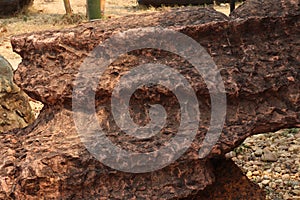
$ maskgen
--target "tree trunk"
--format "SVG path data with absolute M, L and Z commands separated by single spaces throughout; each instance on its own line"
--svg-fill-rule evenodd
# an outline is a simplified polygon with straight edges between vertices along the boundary
M 98 19 L 99 19 L 103 16 L 104 12 L 105 4 L 105 0 L 87 0 L 87 13 L 89 20 Z
M 65 9 L 67 15 L 72 15 L 72 11 L 71 7 L 70 0 L 62 0 L 64 1 L 64 5 Z
M 105 12 L 105 0 L 100 0 L 100 5 L 101 15 L 104 16 Z

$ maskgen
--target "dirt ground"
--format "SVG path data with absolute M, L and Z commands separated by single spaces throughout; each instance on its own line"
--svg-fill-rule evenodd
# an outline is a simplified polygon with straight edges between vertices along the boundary
M 34 4 L 29 9 L 26 13 L 7 18 L 0 18 L 0 54 L 4 56 L 13 66 L 16 69 L 21 60 L 20 56 L 19 56 L 13 52 L 10 42 L 10 37 L 18 34 L 52 29 L 52 30 L 70 27 L 70 26 L 74 26 L 83 21 L 86 21 L 86 0 L 70 0 L 72 9 L 75 14 L 78 14 L 73 18 L 68 18 L 64 17 L 65 12 L 64 7 L 63 0 L 34 0 Z M 105 18 L 119 17 L 130 14 L 135 14 L 149 12 L 158 12 L 160 9 L 150 8 L 147 9 L 139 6 L 138 5 L 136 0 L 106 0 L 105 11 Z M 223 12 L 228 15 L 229 13 L 229 5 L 225 4 L 221 6 L 215 6 L 215 9 Z M 164 7 L 163 9 L 168 9 L 170 8 Z

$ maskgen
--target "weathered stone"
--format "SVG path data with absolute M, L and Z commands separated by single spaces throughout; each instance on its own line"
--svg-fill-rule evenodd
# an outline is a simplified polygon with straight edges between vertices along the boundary
M 27 95 L 22 91 L 20 89 L 17 85 L 14 84 L 13 79 L 13 71 L 12 67 L 6 59 L 0 55 L 0 133 L 8 131 L 12 129 L 18 128 L 22 128 L 26 126 L 34 121 L 34 115 L 32 114 Z
M 256 156 L 261 156 L 263 154 L 263 150 L 259 148 L 254 152 L 255 157 Z
M 236 157 L 236 152 L 234 151 L 232 151 L 230 152 L 226 154 L 225 153 L 225 157 L 229 159 L 230 158 Z
M 12 42 L 14 50 L 22 56 L 22 61 L 14 77 L 19 86 L 33 98 L 43 102 L 45 106 L 36 122 L 25 129 L 1 135 L 0 157 L 1 163 L 0 181 L 2 194 L 15 199 L 41 198 L 52 199 L 98 199 L 176 199 L 193 197 L 202 191 L 214 199 L 221 198 L 212 193 L 217 190 L 219 195 L 234 197 L 233 190 L 226 189 L 218 190 L 221 186 L 216 181 L 212 190 L 207 187 L 232 168 L 227 166 L 220 174 L 216 174 L 214 158 L 221 158 L 236 147 L 248 136 L 289 127 L 300 126 L 299 71 L 299 6 L 291 7 L 288 13 L 282 14 L 283 10 L 278 1 L 267 0 L 259 6 L 262 11 L 271 3 L 275 14 L 270 17 L 266 15 L 247 17 L 243 19 L 230 19 L 224 15 L 209 9 L 197 8 L 176 9 L 162 13 L 146 14 L 89 23 L 66 30 L 27 34 L 13 37 Z M 96 90 L 96 107 L 99 123 L 113 142 L 130 151 L 153 150 L 166 143 L 176 132 L 177 117 L 169 119 L 167 126 L 159 137 L 154 137 L 145 142 L 122 133 L 112 118 L 110 107 L 110 99 L 113 88 L 122 75 L 142 63 L 155 62 L 168 65 L 178 70 L 189 82 L 197 94 L 201 115 L 201 120 L 195 140 L 187 152 L 172 164 L 160 170 L 151 173 L 133 174 L 118 171 L 108 167 L 93 158 L 82 143 L 74 125 L 72 107 L 72 91 L 75 77 L 82 62 L 95 47 L 114 34 L 133 28 L 159 26 L 184 33 L 200 43 L 213 58 L 221 72 L 226 89 L 227 101 L 227 113 L 225 125 L 221 136 L 208 157 L 199 160 L 198 153 L 209 125 L 210 109 L 209 93 L 203 80 L 191 69 L 191 65 L 180 57 L 161 50 L 145 49 L 122 55 L 107 68 Z M 131 108 L 140 111 L 132 114 L 134 119 L 141 124 L 149 119 L 145 105 L 156 103 L 164 105 L 168 114 L 178 113 L 178 104 L 174 95 L 163 87 L 142 87 L 132 97 Z M 259 188 L 246 186 L 250 194 Z M 247 199 L 258 199 L 253 195 L 248 195 Z M 228 191 L 229 195 L 219 191 Z M 234 14 L 242 12 L 237 9 Z M 238 177 L 225 176 L 233 179 Z M 258 191 L 257 196 L 263 195 Z M 96 140 L 93 144 L 100 142 Z
M 214 163 L 214 173 L 216 177 L 214 184 L 209 186 L 203 191 L 201 191 L 195 195 L 189 197 L 185 200 L 212 200 L 233 199 L 244 199 L 261 200 L 265 200 L 265 192 L 260 188 L 244 176 L 240 169 L 235 165 L 233 161 L 229 160 L 223 161 L 225 160 L 216 160 L 212 163 Z
M 285 174 L 282 176 L 283 180 L 289 180 L 290 176 L 289 174 Z
M 269 150 L 268 149 L 264 149 L 263 152 L 262 157 L 261 155 L 261 160 L 263 161 L 272 162 L 276 162 L 278 160 L 277 155 L 273 153 Z
M 271 180 L 263 180 L 261 183 L 264 185 L 268 185 L 270 181 Z

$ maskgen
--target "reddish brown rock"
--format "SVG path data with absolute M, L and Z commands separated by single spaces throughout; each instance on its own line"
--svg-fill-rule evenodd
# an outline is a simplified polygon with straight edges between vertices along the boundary
M 36 123 L 20 132 L 11 132 L 6 134 L 0 135 L 1 143 L 2 160 L 0 168 L 1 199 L 8 199 L 9 197 L 17 199 L 39 199 L 44 198 L 49 199 L 53 198 L 58 199 L 100 199 L 100 197 L 104 199 L 131 199 L 136 198 L 157 199 L 161 197 L 168 199 L 176 197 L 186 197 L 194 190 L 196 185 L 198 189 L 203 190 L 207 184 L 212 184 L 213 177 L 209 161 L 191 160 L 185 163 L 179 162 L 173 164 L 161 170 L 152 173 L 136 174 L 126 173 L 117 171 L 105 166 L 95 159 L 91 155 L 82 144 L 73 124 L 72 112 L 57 106 L 42 111 Z
M 236 199 L 246 199 L 261 200 L 265 200 L 265 192 L 260 189 L 259 186 L 249 180 L 235 164 L 232 160 L 214 160 L 213 162 L 214 168 L 213 166 L 215 177 L 216 175 L 215 182 L 211 185 L 210 185 L 202 191 L 193 196 L 189 196 L 186 200 L 213 200 Z
M 233 194 L 236 188 L 230 185 L 220 186 L 222 182 L 229 182 L 239 178 L 241 173 L 231 177 L 224 174 L 234 168 L 221 160 L 215 164 L 212 159 L 219 158 L 240 144 L 249 135 L 291 127 L 300 126 L 299 99 L 300 78 L 299 39 L 299 20 L 298 7 L 290 8 L 288 14 L 282 15 L 280 4 L 273 1 L 265 1 L 261 6 L 262 10 L 268 4 L 274 4 L 273 9 L 280 13 L 269 17 L 245 17 L 245 19 L 230 19 L 224 15 L 208 9 L 193 8 L 174 10 L 163 13 L 147 14 L 84 24 L 67 30 L 27 34 L 14 37 L 12 43 L 15 51 L 21 55 L 23 59 L 15 75 L 16 82 L 33 98 L 41 101 L 46 105 L 37 121 L 28 128 L 1 135 L 0 191 L 3 198 L 28 199 L 52 198 L 57 199 L 176 199 L 198 197 L 204 189 L 211 198 L 220 199 L 221 192 L 213 196 L 213 191 L 229 191 L 223 197 L 239 198 Z M 178 121 L 178 104 L 173 94 L 161 86 L 143 87 L 137 91 L 131 100 L 132 117 L 140 125 L 150 120 L 144 105 L 156 103 L 164 105 L 168 114 L 167 125 L 160 134 L 146 141 L 142 141 L 123 134 L 112 118 L 110 108 L 110 97 L 113 88 L 122 75 L 142 63 L 155 62 L 169 65 L 183 74 L 197 93 L 201 115 L 201 121 L 195 140 L 187 152 L 171 165 L 151 173 L 134 174 L 117 171 L 104 165 L 91 156 L 81 141 L 73 122 L 72 101 L 72 91 L 75 77 L 82 62 L 93 48 L 116 33 L 138 27 L 150 26 L 160 26 L 186 34 L 201 44 L 213 58 L 221 72 L 225 84 L 227 99 L 227 112 L 225 126 L 218 142 L 206 158 L 198 160 L 198 151 L 209 126 L 210 114 L 210 104 L 208 91 L 204 82 L 191 68 L 191 64 L 171 53 L 161 50 L 145 49 L 131 52 L 120 57 L 109 66 L 101 79 L 96 91 L 96 109 L 99 121 L 111 141 L 125 149 L 133 151 L 154 150 L 167 143 L 176 133 Z M 252 186 L 245 193 L 248 199 L 261 198 L 261 193 L 257 190 L 257 196 L 251 196 L 258 187 Z M 226 166 L 227 170 L 216 168 L 218 164 Z M 98 140 L 90 142 L 97 147 Z M 172 155 L 163 155 L 168 159 Z M 214 181 L 219 181 L 208 188 Z M 89 124 L 83 124 L 88 128 Z M 87 110 L 92 107 L 88 105 Z

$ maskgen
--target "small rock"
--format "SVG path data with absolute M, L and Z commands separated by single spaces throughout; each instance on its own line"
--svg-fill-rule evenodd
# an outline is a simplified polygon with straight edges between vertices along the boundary
M 294 151 L 295 153 L 298 152 L 300 150 L 300 146 L 298 145 L 293 145 L 289 147 L 288 150 L 288 151 L 293 153 Z
M 254 165 L 253 166 L 257 167 L 257 165 L 261 165 L 263 164 L 259 161 L 254 161 L 253 163 Z
M 265 175 L 263 177 L 264 180 L 270 180 L 270 177 Z
M 289 181 L 288 180 L 284 180 L 283 184 L 284 183 L 286 185 L 290 184 L 289 183 Z
M 289 147 L 284 145 L 282 146 L 280 146 L 279 149 L 282 150 L 288 150 Z
M 263 180 L 262 183 L 264 185 L 268 185 L 270 181 L 271 180 Z
M 281 164 L 280 166 L 282 170 L 282 171 L 286 169 L 286 165 L 285 164 Z
M 258 171 L 254 171 L 252 174 L 256 176 L 260 174 L 260 172 Z
M 290 176 L 289 174 L 286 174 L 282 175 L 282 177 L 283 180 L 287 180 L 291 177 Z
M 295 195 L 299 195 L 300 197 L 300 190 L 292 190 L 292 193 Z
M 238 162 L 238 161 L 237 157 L 233 157 L 232 160 L 232 161 L 237 162 Z
M 286 193 L 283 197 L 284 200 L 288 200 L 292 198 L 287 194 Z
M 278 159 L 276 155 L 267 149 L 265 149 L 264 148 L 263 153 L 261 157 L 262 162 L 263 161 L 276 162 Z
M 247 165 L 247 170 L 252 172 L 253 170 L 254 172 L 255 170 L 257 169 L 252 166 L 250 166 L 248 167 Z
M 264 151 L 260 148 L 258 148 L 254 153 L 254 155 L 258 157 L 262 156 L 263 152 Z
M 270 170 L 271 169 L 271 165 L 265 165 L 263 166 L 264 170 Z
M 252 177 L 252 172 L 250 171 L 249 170 L 246 174 L 247 177 Z
M 281 172 L 281 168 L 280 167 L 276 167 L 275 166 L 274 171 L 280 173 Z
M 253 176 L 253 178 L 254 178 L 256 182 L 262 182 L 262 178 L 259 176 Z
M 235 157 L 236 157 L 236 152 L 234 151 L 232 151 L 226 154 L 225 155 L 226 158 L 229 159 Z
M 275 179 L 275 183 L 279 183 L 279 184 L 283 182 L 281 179 L 277 179 L 276 181 Z
M 270 188 L 275 189 L 277 185 L 276 184 L 275 182 L 270 182 L 269 185 Z
M 264 171 L 265 176 L 266 175 L 269 175 L 272 171 L 272 169 L 268 169 Z

